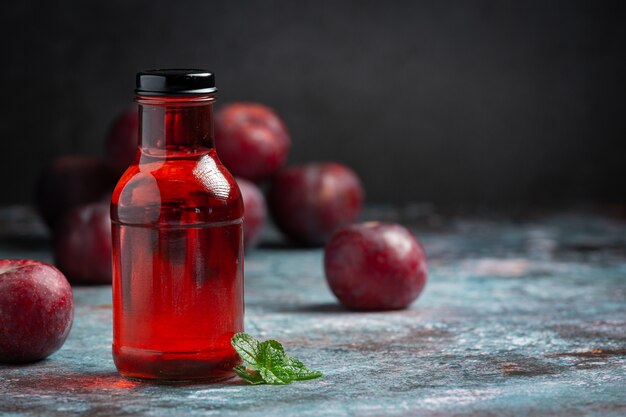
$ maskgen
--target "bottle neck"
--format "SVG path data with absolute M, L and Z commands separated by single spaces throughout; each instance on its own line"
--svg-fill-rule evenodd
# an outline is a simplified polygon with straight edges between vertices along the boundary
M 180 153 L 186 154 L 206 151 L 214 148 L 213 106 L 215 95 L 202 95 L 204 96 L 180 97 L 162 97 L 138 96 L 136 100 L 139 105 L 139 145 L 142 151 L 154 155 L 166 155 Z

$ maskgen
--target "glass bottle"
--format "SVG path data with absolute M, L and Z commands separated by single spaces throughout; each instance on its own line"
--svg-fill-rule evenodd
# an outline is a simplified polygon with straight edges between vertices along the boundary
M 216 91 L 213 73 L 201 70 L 151 70 L 137 74 L 136 100 L 139 106 L 139 146 L 134 160 L 119 181 L 113 194 L 111 210 L 113 242 L 113 355 L 115 364 L 121 375 L 132 378 L 173 381 L 222 379 L 233 375 L 232 368 L 241 361 L 229 342 L 233 334 L 243 330 L 243 243 L 242 230 L 243 202 L 237 184 L 216 156 L 213 138 L 213 106 Z

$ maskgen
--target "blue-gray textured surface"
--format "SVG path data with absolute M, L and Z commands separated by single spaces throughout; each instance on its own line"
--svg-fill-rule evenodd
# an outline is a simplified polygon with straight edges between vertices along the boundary
M 326 286 L 321 266 L 322 250 L 287 249 L 276 246 L 257 250 L 246 257 L 246 330 L 257 336 L 279 338 L 293 355 L 326 374 L 322 379 L 284 386 L 250 386 L 236 380 L 214 385 L 161 386 L 128 381 L 117 376 L 111 357 L 111 287 L 75 288 L 76 316 L 70 337 L 62 349 L 47 360 L 28 366 L 0 366 L 0 412 L 7 416 L 24 416 L 85 414 L 90 416 L 249 415 L 308 416 L 449 415 L 626 415 L 626 225 L 610 219 L 586 216 L 556 216 L 522 224 L 490 221 L 454 221 L 437 229 L 415 229 L 429 256 L 430 276 L 425 292 L 409 310 L 383 313 L 359 313 L 341 310 Z M 0 257 L 29 257 L 50 261 L 48 249 L 26 238 L 14 237 L 0 241 Z

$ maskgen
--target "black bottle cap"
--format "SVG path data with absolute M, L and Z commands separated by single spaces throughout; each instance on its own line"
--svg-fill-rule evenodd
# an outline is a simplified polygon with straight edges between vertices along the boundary
M 215 77 L 213 73 L 209 71 L 196 69 L 158 69 L 154 70 L 148 70 L 137 73 L 136 78 L 136 88 L 135 93 L 139 95 L 151 96 L 201 95 L 213 93 L 217 91 L 215 84 Z

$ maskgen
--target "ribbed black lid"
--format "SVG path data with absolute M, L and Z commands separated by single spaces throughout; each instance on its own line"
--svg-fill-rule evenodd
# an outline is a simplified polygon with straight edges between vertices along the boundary
M 215 81 L 215 76 L 211 71 L 196 69 L 156 69 L 137 72 L 136 79 L 136 88 L 135 93 L 139 95 L 154 96 L 179 95 L 193 95 L 208 94 L 216 92 Z

